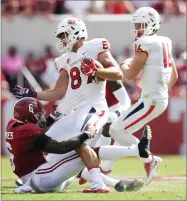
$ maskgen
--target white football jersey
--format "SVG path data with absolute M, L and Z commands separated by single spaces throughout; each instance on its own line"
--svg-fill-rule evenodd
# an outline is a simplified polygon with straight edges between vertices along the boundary
M 106 51 L 110 49 L 109 44 L 107 40 L 103 38 L 99 38 L 88 41 L 85 41 L 84 45 L 79 48 L 77 52 L 68 52 L 59 57 L 55 61 L 57 70 L 60 72 L 61 68 L 62 69 L 66 70 L 69 76 L 69 82 L 67 90 L 65 96 L 58 103 L 57 111 L 65 114 L 69 114 L 72 111 L 87 104 L 96 104 L 104 101 L 105 103 L 106 81 L 101 81 L 99 82 L 83 74 L 81 70 L 81 63 L 84 58 L 88 58 L 92 59 L 97 60 L 99 53 Z
M 172 71 L 171 55 L 172 49 L 172 43 L 170 39 L 168 37 L 158 36 L 156 34 L 152 36 L 145 36 L 141 37 L 136 41 L 134 43 L 134 50 L 137 51 L 143 51 L 147 53 L 147 60 L 142 70 L 141 80 L 140 85 L 142 92 L 141 96 L 143 97 L 148 95 L 149 96 L 157 98 L 164 98 L 168 97 L 168 87 L 167 85 L 170 80 Z

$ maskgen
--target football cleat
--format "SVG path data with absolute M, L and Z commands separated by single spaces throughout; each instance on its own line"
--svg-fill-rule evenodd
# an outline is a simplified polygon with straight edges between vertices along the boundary
M 124 192 L 126 188 L 126 184 L 127 184 L 124 180 L 120 180 L 115 186 L 116 187 L 114 187 L 116 191 L 120 192 Z
M 110 192 L 106 185 L 103 183 L 94 183 L 93 186 L 87 189 L 85 189 L 84 188 L 83 193 L 109 193 Z
M 133 180 L 135 181 L 131 181 L 126 187 L 126 191 L 137 191 L 141 189 L 144 185 L 144 182 L 139 180 Z
M 156 171 L 158 167 L 162 161 L 163 160 L 159 157 L 155 156 L 153 156 L 153 160 L 151 162 L 147 163 L 144 164 L 144 168 L 145 168 L 147 174 L 147 178 L 144 183 L 146 185 L 148 185 L 156 175 Z
M 141 138 L 139 143 L 138 144 L 139 153 L 140 157 L 144 158 L 148 158 L 149 156 L 150 154 L 151 156 L 150 147 L 150 142 L 152 138 L 152 132 L 150 126 L 146 125 L 143 131 L 143 134 Z
M 22 180 L 18 178 L 15 182 L 16 185 L 18 186 L 22 186 L 23 185 Z
M 116 184 L 115 189 L 115 190 L 119 192 L 130 191 L 137 191 L 141 189 L 143 187 L 144 183 L 144 182 L 137 180 L 131 181 L 127 181 L 121 180 Z

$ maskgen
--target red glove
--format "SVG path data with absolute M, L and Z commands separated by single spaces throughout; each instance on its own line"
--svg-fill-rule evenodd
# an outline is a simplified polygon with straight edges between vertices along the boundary
M 82 64 L 81 69 L 82 73 L 88 76 L 95 76 L 97 69 L 97 67 L 94 61 L 94 60 L 91 59 L 88 65 L 88 60 L 89 59 L 85 59 L 85 61 L 83 60 L 81 64 Z M 85 63 L 86 61 L 87 63 Z

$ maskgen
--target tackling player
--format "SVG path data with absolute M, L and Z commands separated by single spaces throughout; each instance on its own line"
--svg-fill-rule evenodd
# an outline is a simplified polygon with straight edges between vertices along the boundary
M 40 102 L 32 98 L 23 98 L 14 105 L 14 119 L 9 120 L 7 127 L 6 140 L 6 144 L 10 154 L 10 158 L 11 166 L 14 172 L 23 181 L 23 185 L 15 190 L 16 193 L 32 192 L 51 192 L 56 190 L 62 182 L 78 173 L 84 166 L 84 165 L 81 159 L 74 149 L 76 150 L 88 139 L 95 135 L 90 131 L 67 141 L 57 142 L 45 134 L 40 127 L 44 128 L 46 123 L 45 112 Z M 116 159 L 120 157 L 133 156 L 141 156 L 147 158 L 149 154 L 149 144 L 151 136 L 150 131 L 146 128 L 139 144 L 135 146 L 128 147 L 106 146 L 94 149 L 100 159 Z M 115 180 L 103 175 L 103 179 L 107 185 L 114 187 L 118 191 L 138 190 L 143 186 L 142 182 L 133 181 L 133 182 Z M 49 153 L 55 153 L 52 158 L 43 156 L 43 151 Z M 90 180 L 89 176 L 86 180 Z
M 106 123 L 108 116 L 108 109 L 105 97 L 106 83 L 103 79 L 112 80 L 122 80 L 122 73 L 117 63 L 112 56 L 110 52 L 110 46 L 107 40 L 103 38 L 95 39 L 86 42 L 87 36 L 87 32 L 85 24 L 81 20 L 74 18 L 70 18 L 62 21 L 58 24 L 55 35 L 58 40 L 58 50 L 64 54 L 56 59 L 56 67 L 60 75 L 53 90 L 40 92 L 36 92 L 31 89 L 23 88 L 17 85 L 14 89 L 14 95 L 19 98 L 24 97 L 34 97 L 39 100 L 52 101 L 60 100 L 57 110 L 66 115 L 62 117 L 48 130 L 47 135 L 52 137 L 57 140 L 65 140 L 80 135 L 88 126 L 94 126 L 97 132 Z M 96 154 L 85 145 L 80 147 L 80 154 L 86 165 L 88 167 L 93 178 L 93 188 L 95 192 L 103 190 L 103 192 L 108 191 L 101 178 L 101 177 L 96 176 L 100 174 L 100 169 L 95 162 L 97 159 Z M 86 150 L 90 153 L 90 157 L 85 157 L 84 154 Z M 93 60 L 89 63 L 85 62 L 85 58 L 89 58 Z M 102 79 L 102 82 L 95 78 L 98 77 Z M 94 60 L 100 61 L 97 64 Z M 103 65 L 106 69 L 102 69 Z

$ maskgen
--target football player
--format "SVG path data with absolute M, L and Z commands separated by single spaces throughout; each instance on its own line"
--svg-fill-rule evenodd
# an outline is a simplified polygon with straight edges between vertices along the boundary
M 110 127 L 109 132 L 110 136 L 112 137 L 122 145 L 126 142 L 126 138 L 124 136 L 134 133 L 146 124 L 161 115 L 166 109 L 168 105 L 169 92 L 177 80 L 178 76 L 175 64 L 172 55 L 172 42 L 168 37 L 158 36 L 157 33 L 160 27 L 160 17 L 157 11 L 149 7 L 142 7 L 135 12 L 132 18 L 131 27 L 132 34 L 135 40 L 134 45 L 134 58 L 125 60 L 121 65 L 121 68 L 126 78 L 132 80 L 141 72 L 141 97 L 138 102 L 125 111 L 120 111 L 120 116 L 113 121 Z M 145 168 L 147 172 L 147 185 L 151 181 L 154 176 L 159 165 L 162 160 L 160 157 L 150 155 L 149 158 L 142 159 L 145 164 Z
M 46 134 L 57 140 L 65 140 L 80 135 L 88 126 L 94 126 L 97 132 L 106 123 L 108 116 L 108 109 L 105 97 L 106 85 L 106 81 L 102 79 L 113 80 L 122 80 L 122 73 L 117 63 L 112 56 L 110 52 L 110 44 L 106 39 L 100 38 L 87 41 L 86 40 L 88 36 L 86 27 L 83 21 L 75 18 L 68 18 L 59 23 L 56 30 L 55 35 L 58 40 L 57 46 L 59 51 L 63 54 L 55 60 L 57 69 L 60 75 L 53 90 L 38 92 L 36 92 L 31 89 L 18 86 L 14 87 L 14 94 L 17 98 L 28 97 L 33 97 L 39 100 L 52 101 L 60 100 L 57 111 L 67 115 L 56 121 Z M 108 191 L 101 178 L 97 176 L 100 172 L 99 164 L 95 164 L 96 156 L 92 149 L 86 152 L 90 153 L 90 157 L 84 157 L 85 149 L 89 150 L 88 146 L 80 146 L 80 154 L 89 169 L 93 179 L 93 184 L 92 188 L 99 191 Z M 89 62 L 85 62 L 85 58 L 93 59 Z M 99 61 L 97 65 L 95 60 Z M 98 186 L 94 186 L 96 182 Z M 104 69 L 103 66 L 108 68 Z M 97 77 L 101 79 L 96 79 Z
M 18 193 L 31 192 L 51 192 L 57 190 L 63 181 L 77 174 L 85 166 L 77 152 L 79 152 L 78 148 L 88 139 L 96 135 L 90 130 L 76 137 L 66 141 L 58 142 L 45 134 L 42 129 L 46 123 L 45 112 L 40 102 L 33 98 L 23 98 L 14 105 L 14 118 L 9 121 L 6 130 L 6 144 L 10 154 L 10 160 L 12 169 L 17 176 L 23 181 L 23 185 L 14 191 Z M 149 143 L 151 138 L 151 134 L 147 128 L 146 128 L 139 144 L 134 146 L 129 147 L 107 146 L 96 148 L 95 151 L 100 159 L 106 159 L 113 160 L 120 157 L 133 156 L 139 156 L 147 158 L 149 155 Z M 138 190 L 143 186 L 143 182 L 134 181 L 132 182 L 112 179 L 106 176 L 102 175 L 104 182 L 108 185 L 113 187 L 118 191 L 125 191 Z M 53 158 L 49 157 L 44 158 L 43 152 L 54 153 Z M 86 180 L 90 181 L 89 176 Z

